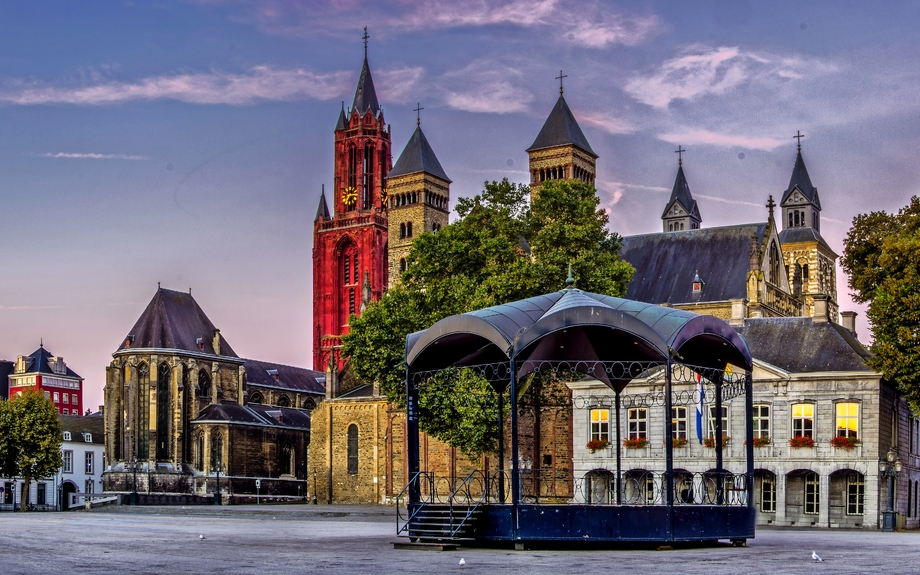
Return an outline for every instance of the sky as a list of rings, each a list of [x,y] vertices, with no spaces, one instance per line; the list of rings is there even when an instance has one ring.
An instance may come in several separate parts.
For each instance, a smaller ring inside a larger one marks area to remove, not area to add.
[[[0,359],[32,353],[41,342],[85,378],[85,405],[101,405],[106,365],[160,285],[191,293],[240,356],[311,367],[312,225],[322,184],[332,183],[333,131],[342,101],[351,103],[363,56],[362,28],[368,25],[370,66],[393,140],[395,161],[414,129],[416,104],[422,103],[421,125],[451,180],[451,201],[480,192],[484,181],[504,178],[527,183],[527,149],[558,98],[558,71],[565,73],[565,97],[598,157],[597,188],[612,231],[625,235],[660,231],[662,213],[677,172],[677,145],[682,146],[685,173],[706,227],[765,221],[769,194],[778,202],[790,179],[800,130],[803,156],[822,201],[822,235],[839,254],[854,216],[875,210],[896,211],[919,191],[916,134],[920,133],[920,2],[755,1],[439,0],[335,1],[219,0],[147,2],[1,1],[0,11]],[[861,312],[856,328],[864,342],[869,336],[862,308],[851,303],[845,276],[838,271],[839,307]]]

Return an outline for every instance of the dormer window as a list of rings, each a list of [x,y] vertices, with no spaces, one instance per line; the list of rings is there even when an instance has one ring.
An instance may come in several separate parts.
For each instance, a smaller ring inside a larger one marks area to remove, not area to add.
[[[63,440],[66,441],[71,441],[71,432],[69,431],[64,431],[63,434]]]
[[[196,339],[196,342],[200,351],[204,350],[205,343],[204,342],[204,338],[200,337]]]
[[[83,435],[83,439],[85,443],[92,443],[92,434],[90,433],[84,433]]]
[[[277,369],[271,369],[266,372],[276,380],[279,380],[279,374]]]
[[[702,292],[704,288],[705,283],[699,276],[697,271],[694,276],[692,283],[692,290],[693,294],[698,294]]]
[[[135,337],[132,333],[125,338],[125,347],[131,347],[135,339]]]

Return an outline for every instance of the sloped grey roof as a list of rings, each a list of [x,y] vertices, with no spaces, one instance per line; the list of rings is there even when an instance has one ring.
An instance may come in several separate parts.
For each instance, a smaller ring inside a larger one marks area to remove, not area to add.
[[[624,237],[620,256],[637,270],[627,289],[626,298],[654,304],[724,301],[729,299],[747,297],[746,282],[750,264],[752,241],[756,237],[758,246],[762,246],[768,223],[757,223],[673,232],[657,233]],[[705,284],[702,293],[693,295],[692,281],[697,272]]]
[[[211,354],[216,354],[212,344],[215,326],[204,313],[192,296],[188,293],[159,288],[143,313],[129,332],[135,338],[130,348],[150,348],[173,349]],[[221,356],[238,357],[221,334],[220,337]],[[197,343],[197,338],[202,338],[204,346],[201,350]],[[128,349],[123,339],[118,351]]]
[[[784,206],[791,195],[794,189],[798,188],[806,198],[820,210],[821,208],[819,199],[817,193],[817,189],[813,186],[802,156],[801,150],[798,150],[796,160],[788,187],[783,194],[780,205]]]
[[[360,77],[356,89],[352,110],[357,111],[359,115],[364,115],[369,108],[376,117],[380,110],[367,58],[365,57]]]
[[[347,127],[347,123],[346,118],[344,107],[344,101],[336,124],[335,131],[343,130]]]
[[[871,353],[847,330],[834,322],[814,323],[812,318],[795,317],[791,318],[764,318],[746,319],[744,325],[735,329],[746,339],[754,358],[793,373],[801,373],[831,371],[874,371],[864,363]]]
[[[327,202],[323,188],[320,197],[316,215],[314,221],[315,222],[321,219],[330,219],[330,214]]]
[[[336,399],[349,398],[354,398],[373,397],[373,386],[369,384],[365,384],[356,387],[338,396]]]
[[[246,371],[248,385],[264,386],[278,388],[285,388],[295,391],[317,394],[325,394],[325,372],[298,367],[251,359],[244,359],[244,367]],[[279,379],[268,373],[268,370],[277,370]]]
[[[561,93],[559,99],[547,118],[537,137],[533,143],[526,151],[529,152],[541,149],[572,144],[593,156],[598,157],[591,147]]]
[[[310,430],[310,417],[308,412],[299,409],[260,405],[256,404],[244,406],[234,402],[224,402],[209,405],[203,409],[192,423],[209,422],[224,422],[232,424],[238,424],[277,427],[304,430]]]
[[[49,365],[49,359],[55,356],[42,346],[28,356],[33,360],[26,373],[38,373],[52,375],[59,375],[54,372]],[[66,375],[70,377],[78,378],[82,379],[82,377],[66,366]]]
[[[63,431],[67,431],[71,432],[71,442],[86,443],[84,438],[83,433],[91,433],[91,444],[104,444],[104,419],[101,415],[81,416],[59,415],[59,419],[61,423]]]
[[[836,251],[835,253],[816,229],[811,227],[795,227],[782,230],[778,235],[781,243],[796,243],[801,242],[816,241],[822,244],[829,250],[836,255]]]
[[[671,196],[662,214],[662,218],[666,218],[668,209],[675,200],[680,203],[684,210],[697,218],[701,218],[697,203],[693,198],[681,165],[678,170]]]
[[[419,124],[406,145],[393,168],[387,176],[389,178],[413,173],[426,172],[448,182],[452,182],[444,171]]]

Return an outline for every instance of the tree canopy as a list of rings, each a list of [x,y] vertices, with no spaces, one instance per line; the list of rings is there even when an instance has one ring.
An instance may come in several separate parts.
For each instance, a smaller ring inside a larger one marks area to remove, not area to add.
[[[920,198],[913,196],[909,204],[894,215],[881,211],[857,216],[844,242],[843,268],[849,276],[848,284],[854,291],[854,300],[860,303],[868,303],[867,317],[871,325],[874,337],[873,355],[867,363],[899,387],[914,410],[920,409]]]
[[[29,487],[33,478],[42,478],[50,476],[58,471],[62,464],[61,451],[62,429],[57,410],[51,401],[38,391],[30,390],[8,401],[0,399],[0,474],[6,477],[23,477],[24,487],[21,492],[20,509],[24,511],[29,498]]]
[[[486,183],[483,192],[471,198],[459,198],[456,207],[458,220],[435,233],[425,233],[414,240],[400,283],[367,308],[362,317],[351,317],[349,334],[343,338],[343,351],[359,379],[379,382],[382,393],[401,407],[405,405],[404,362],[406,334],[425,329],[447,316],[556,291],[563,288],[569,263],[579,289],[615,296],[623,296],[634,269],[619,257],[620,237],[607,229],[608,218],[592,186],[576,181],[550,181],[542,185],[539,196],[529,203],[529,187],[504,181]],[[427,382],[420,391],[419,405],[422,430],[470,454],[482,454],[495,449],[497,410],[496,395],[485,381],[472,376],[469,372],[454,372]]]

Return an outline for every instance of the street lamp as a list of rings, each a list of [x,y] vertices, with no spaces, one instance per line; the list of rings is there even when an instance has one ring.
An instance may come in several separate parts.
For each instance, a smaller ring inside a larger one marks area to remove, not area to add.
[[[317,496],[317,474],[315,468],[313,471],[313,489],[312,504],[316,505],[318,503]]]
[[[882,478],[887,478],[888,482],[888,498],[887,509],[883,513],[883,523],[882,530],[886,532],[892,532],[895,528],[897,513],[894,509],[894,482],[900,474],[902,464],[900,460],[896,455],[892,448],[887,454],[886,459],[879,461],[879,468]]]
[[[133,477],[133,487],[130,504],[133,505],[137,505],[137,460],[135,456],[132,463]]]
[[[222,464],[218,463],[214,466],[214,470],[216,474],[216,488],[214,498],[214,505],[221,505],[220,479],[221,465]]]

